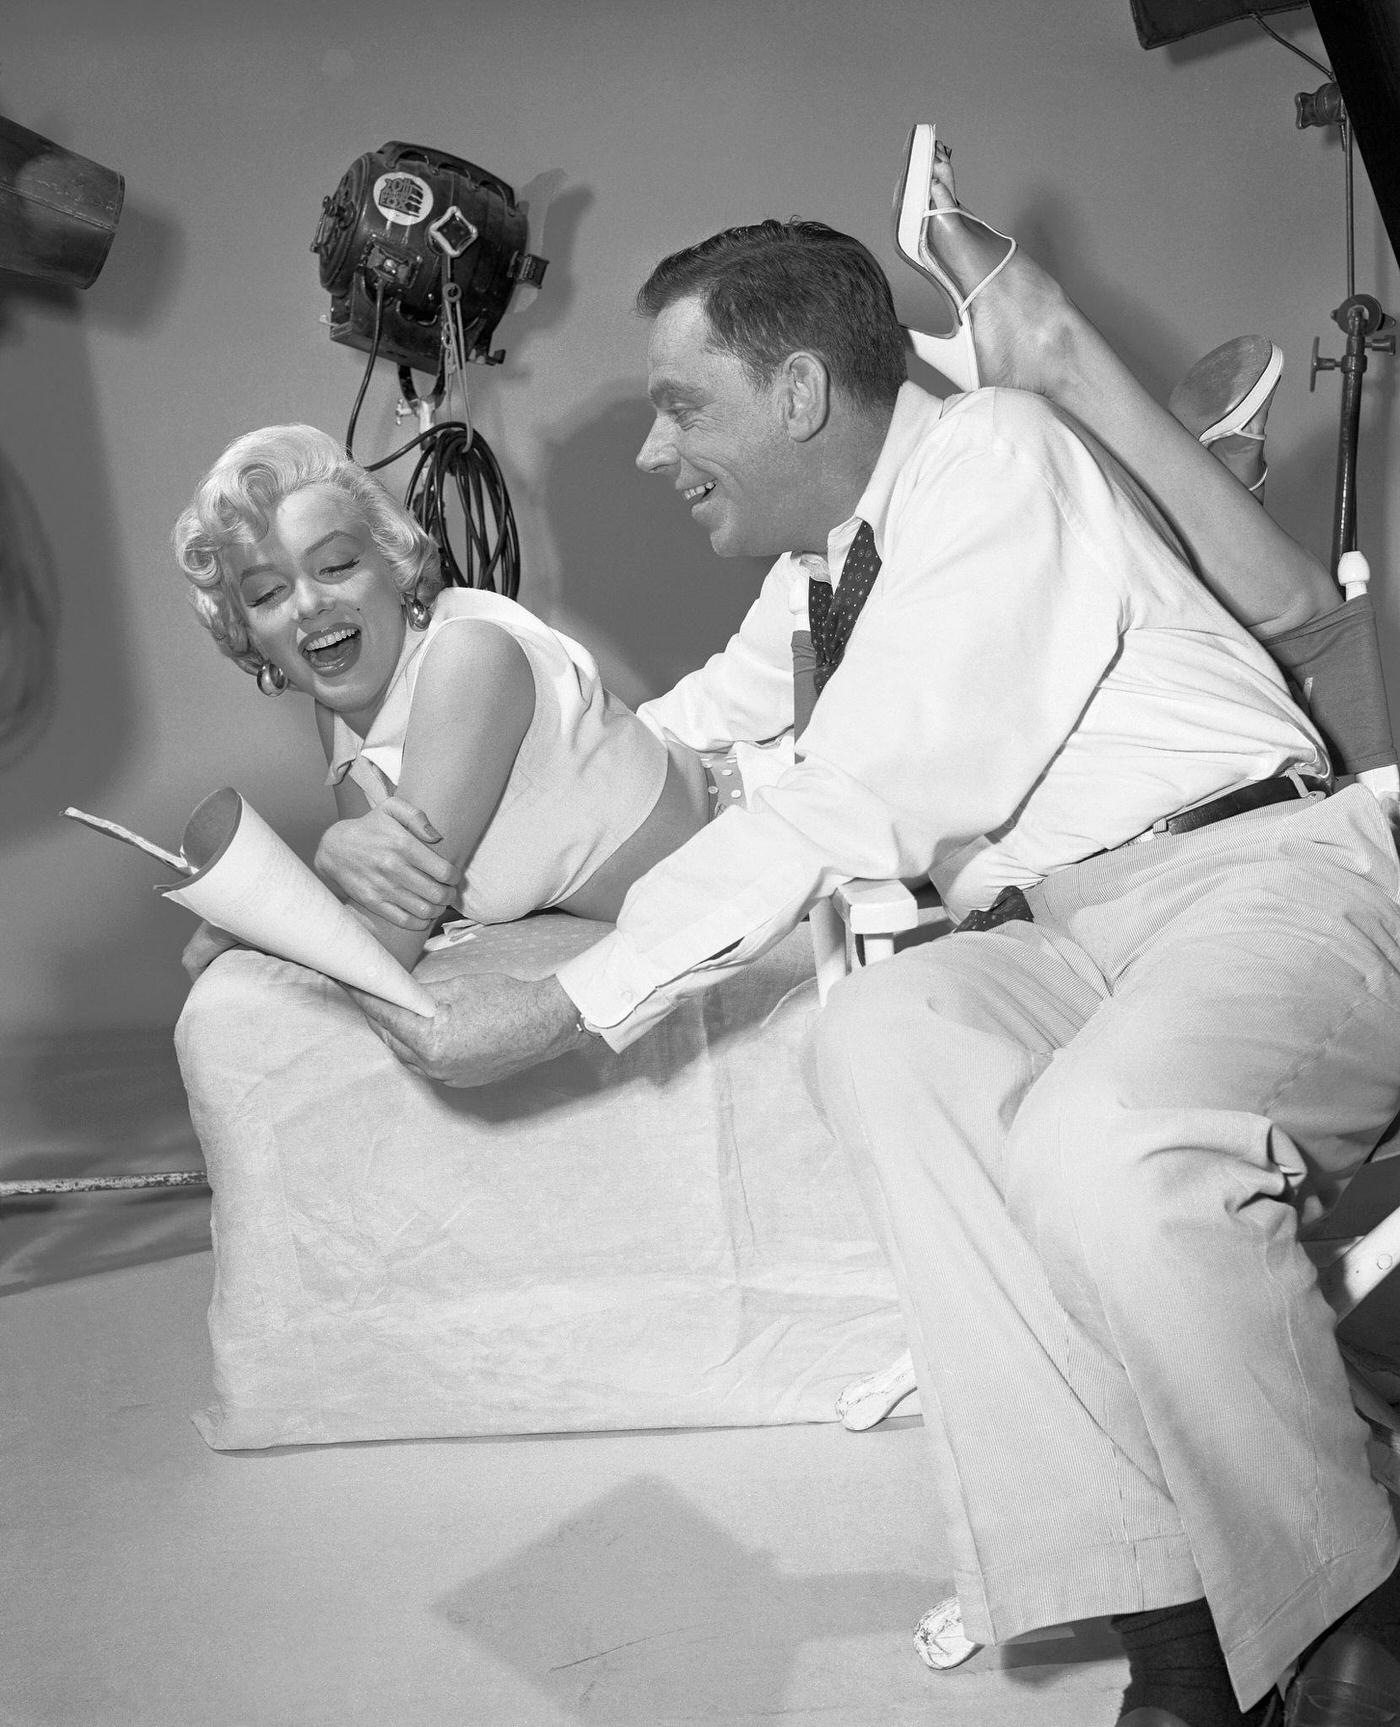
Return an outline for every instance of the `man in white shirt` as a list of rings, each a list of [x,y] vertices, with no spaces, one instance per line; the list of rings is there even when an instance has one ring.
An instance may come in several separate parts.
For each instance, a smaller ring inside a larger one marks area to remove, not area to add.
[[[1298,1218],[1319,1215],[1400,1107],[1400,865],[1377,807],[1360,788],[1326,799],[1327,753],[1265,652],[1197,583],[1169,527],[1123,470],[1035,396],[984,390],[942,403],[905,381],[902,340],[884,276],[862,246],[816,224],[765,224],[720,235],[661,264],[638,301],[652,321],[648,385],[657,416],[638,463],[671,479],[719,554],[778,558],[731,644],[642,715],[697,749],[780,739],[794,729],[792,639],[810,624],[827,657],[796,760],[634,885],[614,932],[540,984],[470,978],[442,987],[432,1023],[364,1003],[390,1044],[415,1068],[453,1084],[481,1084],[563,1052],[591,1032],[621,1049],[678,1003],[761,954],[844,878],[930,875],[965,931],[877,967],[836,990],[816,1038],[812,1085],[853,1162],[901,1287],[969,1635],[990,1642],[1050,1622],[1117,1613],[1134,1676],[1120,1720],[1141,1727],[1262,1719],[1260,1701],[1289,1663],[1389,1577],[1400,1553],[1386,1495],[1371,1482],[1325,1307],[1296,1238]],[[1363,1611],[1363,1684],[1400,1703],[1400,1672]]]

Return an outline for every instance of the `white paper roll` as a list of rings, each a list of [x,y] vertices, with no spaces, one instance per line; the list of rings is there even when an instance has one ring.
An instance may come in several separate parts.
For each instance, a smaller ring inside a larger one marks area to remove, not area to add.
[[[296,962],[429,1018],[435,1012],[432,998],[233,788],[223,788],[204,800],[189,819],[182,851],[197,872],[186,881],[158,891],[254,948]]]

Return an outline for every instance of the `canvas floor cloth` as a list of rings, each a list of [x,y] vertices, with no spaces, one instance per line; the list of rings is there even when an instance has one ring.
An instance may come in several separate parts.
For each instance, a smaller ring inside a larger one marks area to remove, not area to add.
[[[195,1423],[214,1449],[399,1438],[834,1420],[838,1391],[904,1347],[894,1289],[841,1154],[817,1117],[801,1081],[799,1054],[816,1005],[808,933],[802,928],[749,971],[690,1003],[620,1056],[598,1041],[547,1066],[479,1091],[454,1091],[414,1077],[385,1049],[340,987],[305,969],[244,950],[223,955],[194,986],[176,1032],[177,1051],[212,1183],[215,1284],[209,1315],[215,1398]],[[600,932],[574,918],[545,916],[478,931],[460,947],[425,958],[421,977],[468,968],[541,976]]]

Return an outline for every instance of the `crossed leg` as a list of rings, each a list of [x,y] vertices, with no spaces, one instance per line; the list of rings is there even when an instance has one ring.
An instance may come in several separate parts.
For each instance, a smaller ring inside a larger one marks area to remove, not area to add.
[[[1264,641],[1336,609],[1341,597],[1328,571],[1261,509],[1256,498],[1153,397],[1053,278],[1020,248],[977,295],[969,313],[982,382],[1035,391],[1068,412],[1105,445],[1159,503],[1187,548],[1204,583],[1229,611]],[[945,218],[928,222],[925,242],[964,293],[1004,258],[1005,244],[977,223]],[[940,157],[933,165],[930,197],[933,208],[959,209],[950,166]]]

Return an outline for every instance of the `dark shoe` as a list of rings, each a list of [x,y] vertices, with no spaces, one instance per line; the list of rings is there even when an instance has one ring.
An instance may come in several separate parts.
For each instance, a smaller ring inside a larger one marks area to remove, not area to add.
[[[1283,1727],[1385,1727],[1400,1722],[1400,1663],[1372,1638],[1347,1631],[1337,1631],[1325,1639],[1308,1659],[1287,1690]]]

